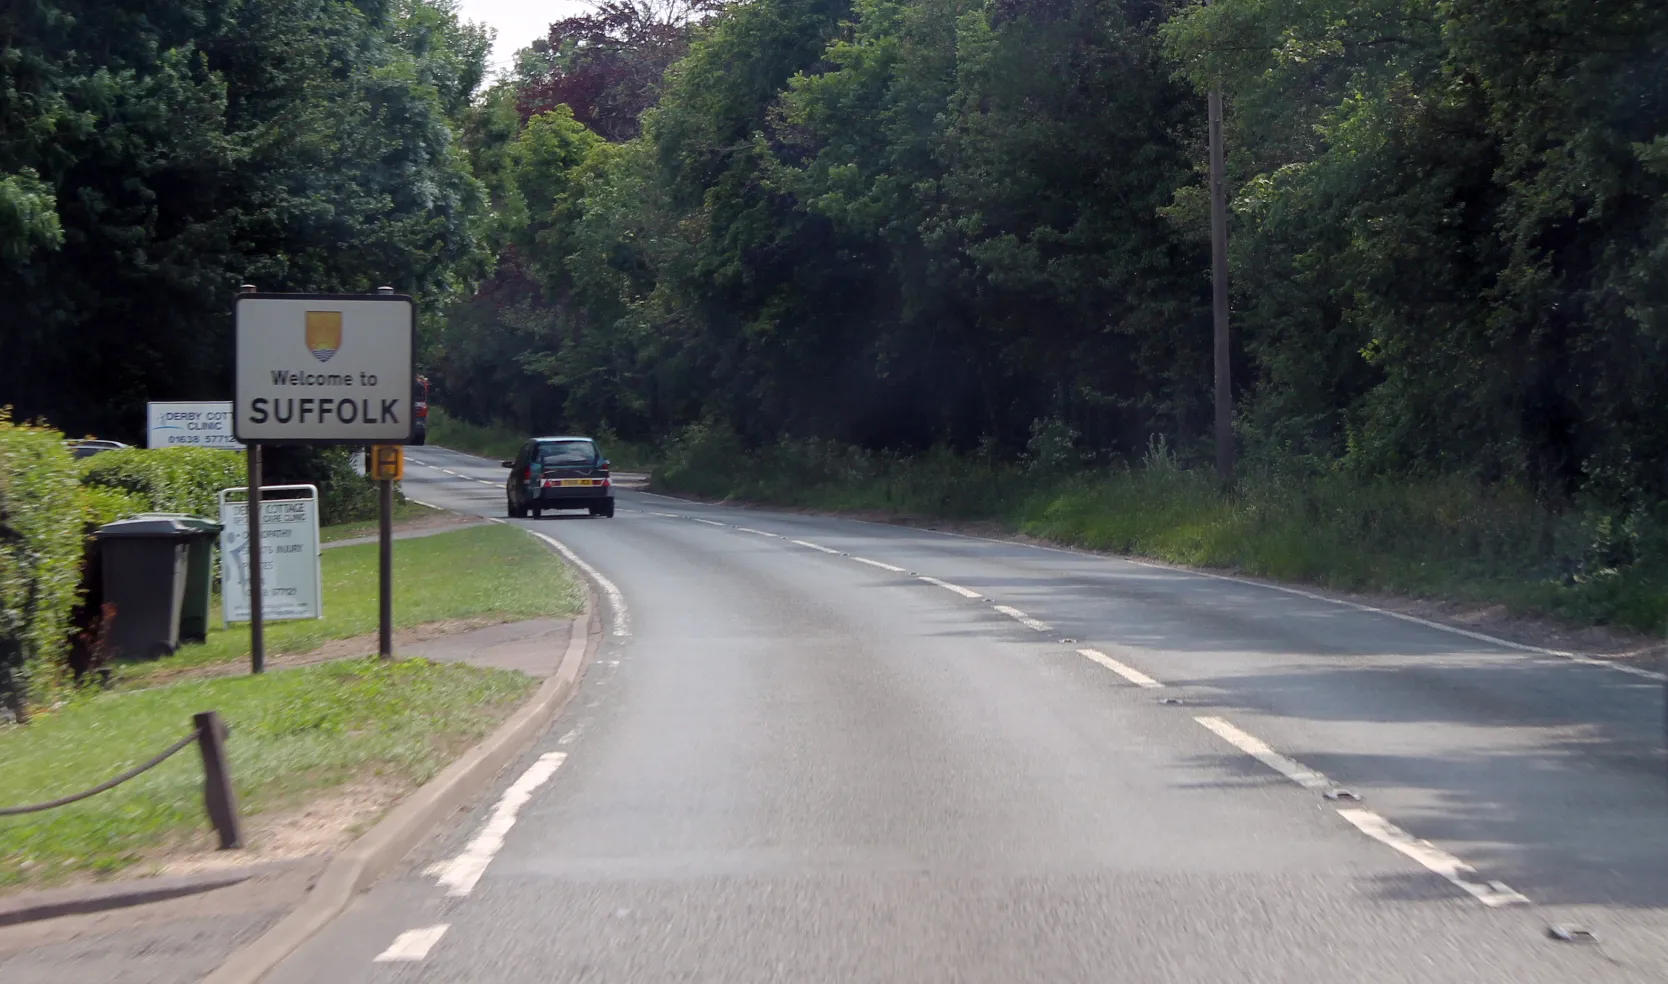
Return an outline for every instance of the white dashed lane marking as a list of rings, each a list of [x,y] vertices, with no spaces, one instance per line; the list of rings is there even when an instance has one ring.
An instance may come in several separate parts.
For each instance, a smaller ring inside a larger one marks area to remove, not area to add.
[[[1097,650],[1085,648],[1076,650],[1081,655],[1113,671],[1135,685],[1145,688],[1162,688],[1163,684],[1149,676]]]
[[[1039,632],[1051,632],[1051,626],[1026,614],[1025,612],[1009,606],[997,605],[994,609],[1033,630]]]
[[[535,791],[552,777],[566,758],[566,752],[549,752],[541,756],[505,791],[485,823],[459,855],[430,869],[450,897],[468,896],[504,843],[506,835],[515,823],[520,809],[528,802]]]
[[[1475,869],[1437,846],[1414,836],[1373,811],[1351,807],[1336,812],[1366,835],[1390,847],[1452,883],[1489,907],[1526,903],[1528,899],[1500,881],[1474,881]],[[453,894],[467,895],[498,849],[521,804],[559,765],[564,753],[556,752],[543,757],[505,794],[491,820],[461,856],[435,868]],[[1397,618],[1477,640],[1604,666],[1657,681],[1664,675],[1574,654],[1522,645],[1403,614],[1339,600],[1280,585],[1271,585],[1222,575],[1188,571],[1193,575],[1268,588],[1292,595]],[[1195,720],[1229,743],[1305,789],[1321,792],[1336,788],[1326,776],[1274,750],[1265,743],[1218,717],[1199,717]],[[404,933],[377,961],[420,960],[448,928],[443,925]],[[617,588],[558,541],[536,532],[597,581],[608,595],[616,613],[615,635],[626,635],[624,601]],[[1163,688],[1162,682],[1095,649],[1080,649],[1076,652],[1143,688]],[[995,610],[1039,632],[1052,631],[1049,625],[1012,606],[996,605]],[[985,600],[979,592],[935,577],[916,575],[917,579],[970,599]],[[904,568],[867,558],[851,557],[856,562],[893,573],[907,573]],[[748,527],[731,526],[738,532],[784,540],[782,535]],[[730,524],[669,513],[652,513],[666,518],[685,518],[720,528]],[[789,539],[791,543],[830,554],[842,552],[807,541]],[[436,468],[447,474],[470,480],[452,470]],[[512,795],[530,782],[518,799]],[[472,479],[496,487],[496,481]],[[1163,567],[1134,560],[1140,566]]]
[[[1435,845],[1414,836],[1373,811],[1359,808],[1340,808],[1336,812],[1364,834],[1390,847],[1453,884],[1489,907],[1528,903],[1528,899],[1500,881],[1477,881],[1467,876],[1477,874],[1473,867]],[[1338,788],[1326,776],[1270,748],[1267,744],[1220,718],[1197,716],[1196,721],[1228,742],[1305,789],[1323,791]]]
[[[1195,717],[1196,721],[1232,745],[1304,788],[1316,791],[1324,791],[1333,787],[1331,782],[1322,774],[1301,764],[1295,760],[1276,752],[1260,740],[1218,717]]]
[[[1528,899],[1500,881],[1478,882],[1466,876],[1476,874],[1475,868],[1428,842],[1414,837],[1376,813],[1363,809],[1338,809],[1338,814],[1370,837],[1394,849],[1459,887],[1485,905],[1491,907],[1529,903]]]
[[[389,947],[375,957],[373,962],[414,962],[424,960],[432,948],[448,930],[450,924],[440,924],[433,926],[410,930],[400,934]]]
[[[971,589],[936,578],[922,575],[918,575],[918,580],[943,588],[966,598],[978,600],[983,597],[980,593]]]

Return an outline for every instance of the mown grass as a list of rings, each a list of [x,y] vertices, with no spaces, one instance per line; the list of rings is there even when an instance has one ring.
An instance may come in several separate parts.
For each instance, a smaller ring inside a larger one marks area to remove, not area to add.
[[[380,527],[380,519],[374,519],[337,524],[320,528],[321,542],[331,542],[376,534]],[[402,498],[395,501],[392,520],[397,524],[403,522],[441,514],[445,511]]]
[[[488,458],[507,459],[515,457],[524,442],[536,435],[503,425],[481,426],[453,417],[440,407],[431,407],[428,427],[427,444]],[[616,470],[638,471],[652,468],[657,458],[650,447],[621,440],[606,431],[594,433],[582,430],[578,432],[594,437]]]
[[[37,716],[29,726],[0,726],[0,806],[40,802],[90,787],[149,758],[190,731],[193,713],[216,709],[229,725],[228,753],[242,816],[250,817],[359,776],[378,775],[414,785],[428,779],[467,743],[483,736],[523,698],[535,682],[521,674],[456,664],[358,659],[249,676],[215,678],[140,691],[100,693]],[[162,765],[114,789],[75,804],[35,814],[0,819],[0,888],[48,885],[77,874],[109,875],[184,842],[209,844],[202,804],[202,768],[198,750],[189,746]]]
[[[1249,467],[1232,492],[1222,492],[1209,471],[1184,468],[1161,449],[1133,466],[1083,470],[955,456],[943,451],[907,458],[815,442],[796,442],[748,452],[729,435],[696,429],[671,447],[653,485],[660,490],[820,509],[882,511],[904,516],[988,521],[1053,542],[1338,589],[1505,605],[1515,613],[1551,616],[1583,624],[1611,624],[1646,633],[1660,633],[1668,621],[1668,517],[1638,509],[1622,514],[1595,508],[1553,512],[1513,487],[1486,489],[1462,478],[1366,479],[1323,469]]]
[[[457,619],[508,621],[539,617],[572,617],[583,609],[583,596],[575,577],[557,556],[520,530],[500,525],[487,525],[394,542],[394,620],[396,628]],[[267,656],[307,652],[326,642],[375,632],[378,626],[378,544],[363,544],[325,550],[321,558],[324,618],[267,623],[265,637]],[[246,622],[227,628],[221,620],[218,597],[211,609],[211,626],[205,643],[182,646],[173,656],[153,661],[123,662],[116,667],[112,682],[119,687],[143,686],[185,668],[249,659],[249,631]]]

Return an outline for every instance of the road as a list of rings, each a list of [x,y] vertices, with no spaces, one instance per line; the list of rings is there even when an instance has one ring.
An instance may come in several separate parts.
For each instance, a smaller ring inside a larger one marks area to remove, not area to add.
[[[1657,981],[1668,977],[1668,792],[1664,778],[1662,684],[1652,676],[1538,654],[1290,591],[1112,558],[824,517],[703,505],[623,491],[617,517],[515,521],[561,542],[610,585],[609,634],[570,708],[477,807],[443,830],[267,979],[278,984],[318,982],[838,982],[1496,982]],[[411,453],[407,494],[458,510],[503,516],[503,470],[494,463],[428,447]],[[1591,930],[1597,943],[1555,941],[1552,926]]]

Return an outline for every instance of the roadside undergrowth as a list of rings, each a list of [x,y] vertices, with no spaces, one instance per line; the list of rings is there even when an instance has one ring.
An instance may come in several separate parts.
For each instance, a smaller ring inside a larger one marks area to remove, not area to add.
[[[670,447],[651,487],[668,492],[823,510],[880,513],[902,518],[990,521],[1008,530],[1067,545],[1340,590],[1501,605],[1513,613],[1660,634],[1668,620],[1668,518],[1646,510],[1548,509],[1518,488],[1488,488],[1459,477],[1376,479],[1317,469],[1250,467],[1231,492],[1222,492],[1210,471],[1185,467],[1160,445],[1135,464],[1088,469],[1040,456],[1014,463],[938,450],[915,456],[892,455],[817,441],[789,442],[748,450],[731,435],[697,426]]]

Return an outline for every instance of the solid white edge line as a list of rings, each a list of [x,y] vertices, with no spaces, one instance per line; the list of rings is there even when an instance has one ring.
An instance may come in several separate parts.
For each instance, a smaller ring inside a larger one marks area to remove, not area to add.
[[[979,592],[936,578],[922,575],[918,575],[919,580],[951,591],[966,598],[973,599],[979,599],[983,597]]]
[[[1181,575],[1206,578],[1270,590],[1353,610],[1380,615],[1439,631],[1517,651],[1560,658],[1583,665],[1604,668],[1657,682],[1668,682],[1668,674],[1636,667],[1580,653],[1525,644],[1395,611],[1318,594],[1293,587],[1117,555],[1053,546],[914,527],[906,527],[838,516],[829,518],[856,524],[882,527],[895,532],[901,528],[914,532],[1040,551],[1126,562],[1134,565]],[[641,492],[637,494],[695,505],[711,504],[656,493]]]
[[[448,929],[450,924],[441,924],[423,928],[408,930],[397,936],[390,946],[374,958],[372,962],[414,962],[423,960]]]
[[[825,553],[830,554],[838,555],[840,551],[807,541],[794,539],[789,541],[790,543]]]
[[[1266,589],[1310,600],[1383,616],[1470,639],[1523,652],[1556,657],[1582,664],[1603,667],[1658,682],[1668,681],[1668,675],[1658,672],[1568,651],[1558,650],[1518,643],[1489,635],[1378,607],[1329,597],[1297,588],[1204,571],[1187,569],[1131,558],[1118,558],[1139,566]]]
[[[508,831],[514,826],[518,812],[526,804],[537,789],[550,779],[566,758],[566,752],[549,752],[540,756],[503,794],[485,823],[459,855],[437,866],[434,870],[440,885],[447,887],[447,896],[460,897],[469,895],[503,844]]]
[[[1325,775],[1271,749],[1267,744],[1218,717],[1202,716],[1194,718],[1199,723],[1229,743],[1304,788],[1316,791],[1324,791],[1334,786]]]
[[[1368,836],[1392,848],[1457,886],[1485,905],[1491,907],[1528,903],[1529,899],[1499,881],[1482,883],[1463,876],[1476,873],[1474,868],[1435,845],[1414,836],[1370,810],[1354,808],[1339,808],[1338,814]]]
[[[548,543],[599,585],[607,596],[612,617],[612,634],[617,637],[629,637],[629,614],[623,594],[617,586],[593,567],[583,560],[567,546],[549,535],[537,531],[527,530],[533,535]]]
[[[1278,592],[1353,610],[1380,615],[1439,631],[1518,651],[1561,658],[1580,664],[1605,668],[1658,682],[1668,682],[1668,674],[1636,667],[1580,653],[1525,644],[1395,611],[1318,594],[1289,586],[1140,559],[1128,556],[938,530],[869,521],[841,516],[830,516],[838,521],[861,525],[881,527],[893,532],[903,529],[912,532],[1039,551],[1124,562],[1139,566],[1186,576],[1214,579]],[[698,505],[709,504],[662,494],[639,493],[673,501]]]
[[[851,559],[859,563],[896,573],[906,573],[904,568],[860,557],[852,557]]]
[[[1036,632],[1051,632],[1051,626],[1038,620],[1015,608],[1003,605],[996,605],[994,610],[1015,620]]]
[[[1113,671],[1131,683],[1144,688],[1162,688],[1164,685],[1151,677],[1097,650],[1085,648],[1078,649],[1077,653]]]

